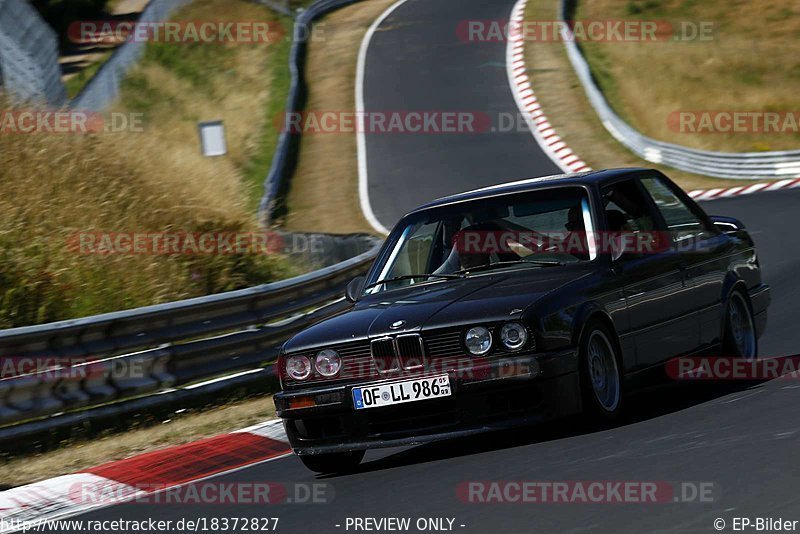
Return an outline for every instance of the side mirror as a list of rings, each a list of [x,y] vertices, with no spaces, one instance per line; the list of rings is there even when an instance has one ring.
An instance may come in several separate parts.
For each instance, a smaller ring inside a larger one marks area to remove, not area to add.
[[[363,292],[364,285],[365,281],[365,277],[359,276],[349,282],[346,288],[345,295],[346,300],[350,302],[356,302]]]
[[[719,216],[711,216],[710,219],[717,229],[725,233],[734,233],[745,229],[745,225],[739,220],[733,217]]]

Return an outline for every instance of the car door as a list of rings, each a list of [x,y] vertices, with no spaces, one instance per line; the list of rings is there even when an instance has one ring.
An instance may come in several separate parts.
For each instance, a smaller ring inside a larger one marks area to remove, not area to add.
[[[681,192],[677,186],[661,176],[642,177],[641,182],[658,209],[687,269],[687,273],[692,284],[691,296],[688,300],[693,306],[698,316],[699,330],[699,348],[718,343],[722,326],[722,296],[729,259],[729,255],[735,252],[735,245],[721,232],[717,230],[698,206]]]
[[[699,339],[699,329],[697,316],[690,300],[691,284],[685,262],[679,250],[670,242],[666,248],[630,250],[618,256],[612,253],[612,269],[619,285],[623,287],[628,313],[630,329],[628,335],[633,336],[636,349],[636,368],[640,369],[654,365],[678,355],[690,352],[697,346]],[[663,235],[665,228],[663,221],[646,191],[636,178],[629,178],[602,188],[601,193],[607,231],[643,234]]]

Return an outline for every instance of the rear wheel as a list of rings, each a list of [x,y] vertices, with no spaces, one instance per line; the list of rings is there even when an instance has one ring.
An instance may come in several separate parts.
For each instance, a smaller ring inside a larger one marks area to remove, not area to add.
[[[756,330],[749,303],[747,298],[742,291],[737,289],[731,293],[727,303],[725,319],[726,323],[724,342],[725,356],[730,356],[749,359],[756,358],[758,350]]]
[[[299,457],[305,466],[310,470],[319,473],[336,473],[349,472],[355,470],[362,460],[366,451],[351,451],[351,452],[327,454],[303,456]]]
[[[612,420],[619,416],[622,410],[623,399],[622,382],[622,376],[614,338],[607,327],[599,323],[589,323],[580,344],[580,353],[581,383],[583,398],[584,410],[589,416],[602,420]]]

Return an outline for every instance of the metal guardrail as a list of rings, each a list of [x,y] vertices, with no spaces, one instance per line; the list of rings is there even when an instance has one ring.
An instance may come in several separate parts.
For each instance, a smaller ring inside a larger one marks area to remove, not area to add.
[[[653,163],[662,164],[685,171],[715,177],[737,179],[752,179],[800,177],[800,150],[784,151],[730,153],[698,150],[656,140],[641,134],[619,117],[609,105],[594,79],[589,66],[570,29],[562,25],[562,36],[565,43],[568,56],[590,102],[605,128],[622,144],[640,157]],[[574,0],[561,0],[560,16],[562,21],[569,21]]]
[[[173,392],[177,387],[244,371],[237,379],[263,377],[264,366],[274,361],[283,340],[313,323],[344,311],[350,306],[343,298],[344,287],[351,278],[366,271],[378,252],[382,241],[370,236],[361,236],[362,252],[349,260],[294,278],[231,292],[48,324],[0,330],[0,360],[4,361],[4,378],[0,379],[0,428],[0,440],[18,437],[32,429],[41,430],[92,418],[94,407],[101,413],[114,413],[113,402],[149,395],[134,402],[123,402],[120,409],[166,401],[160,394]],[[5,373],[17,362],[72,362],[29,373],[6,377]],[[68,412],[82,409],[78,414]]]
[[[308,39],[311,34],[308,30],[316,18],[337,9],[362,0],[319,0],[300,13],[295,20],[293,31],[293,42],[290,54],[289,64],[291,75],[291,82],[285,110],[286,115],[303,110],[307,96],[304,78],[305,57]],[[264,192],[258,209],[259,219],[265,224],[269,224],[278,207],[277,200],[288,185],[289,180],[296,167],[300,140],[300,135],[283,130],[279,137],[271,166],[264,182]]]
[[[243,387],[263,383],[273,375],[271,367],[284,340],[313,323],[342,312],[351,306],[343,298],[344,286],[353,277],[366,271],[379,252],[382,241],[370,235],[335,236],[323,234],[293,234],[276,231],[283,240],[301,238],[317,246],[293,254],[292,259],[309,264],[335,264],[288,280],[220,294],[48,324],[0,330],[0,444],[4,448],[27,445],[27,438],[51,434],[57,430],[178,405],[199,397],[207,398],[228,387]],[[141,54],[145,43],[125,42],[70,105],[75,108],[100,110],[118,95],[120,80]],[[308,26],[315,17],[360,0],[321,0],[297,16],[291,54],[292,84],[286,110],[298,109],[305,99],[301,76]],[[281,184],[293,171],[297,140],[282,136],[274,157],[262,206],[271,206]],[[151,0],[139,20],[153,21],[166,19],[173,10],[189,0]],[[28,362],[35,370],[14,372]]]
[[[0,0],[0,84],[19,100],[42,102],[58,108],[66,99],[66,91],[61,81],[61,71],[58,59],[58,44],[56,34],[39,15],[37,11],[26,0]]]
[[[104,109],[118,97],[121,83],[129,69],[134,65],[143,52],[146,45],[146,41],[133,39],[126,42],[114,50],[110,58],[100,67],[98,71],[74,99],[70,103],[70,108],[91,111],[100,111]],[[139,16],[138,21],[150,23],[165,21],[174,10],[188,3],[191,0],[151,0]]]

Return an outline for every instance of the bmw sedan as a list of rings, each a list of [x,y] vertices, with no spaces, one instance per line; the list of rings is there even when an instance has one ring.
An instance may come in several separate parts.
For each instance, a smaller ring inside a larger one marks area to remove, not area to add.
[[[618,417],[625,407],[626,393],[651,377],[672,359],[706,352],[738,358],[756,358],[771,295],[763,281],[754,243],[740,220],[707,214],[665,175],[650,169],[619,169],[525,180],[459,194],[432,202],[408,213],[395,226],[366,276],[353,280],[345,291],[352,308],[302,331],[284,344],[278,361],[282,390],[274,397],[279,417],[283,418],[291,446],[308,468],[320,472],[345,471],[358,465],[367,449],[420,443],[522,425],[582,412],[602,421]]]

